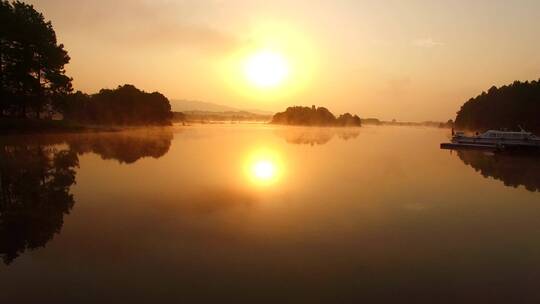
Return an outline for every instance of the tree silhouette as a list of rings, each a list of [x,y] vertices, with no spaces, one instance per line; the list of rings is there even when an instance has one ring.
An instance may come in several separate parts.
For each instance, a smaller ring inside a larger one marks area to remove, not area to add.
[[[22,117],[28,117],[29,111],[33,111],[35,117],[39,118],[41,113],[54,110],[55,106],[55,100],[68,93],[72,90],[70,78],[65,75],[64,67],[70,59],[62,44],[58,44],[55,32],[50,21],[46,22],[43,15],[35,10],[33,6],[19,1],[11,2],[4,0],[0,0],[0,116],[9,115],[16,115]]]
[[[490,129],[503,129],[516,130],[520,127],[524,128],[529,131],[540,132],[540,95],[540,81],[524,82],[517,81],[512,84],[498,88],[494,87],[474,98],[472,98],[463,105],[457,115],[455,122],[455,126],[460,129],[484,131]]]
[[[62,101],[62,109],[66,119],[80,122],[96,124],[131,125],[163,125],[170,124],[172,117],[171,107],[168,98],[157,92],[147,93],[138,89],[132,85],[123,85],[114,90],[106,89],[102,89],[99,93],[92,95],[88,95],[79,91],[66,97]]]
[[[318,107],[312,106],[311,108],[307,107],[296,106],[287,108],[285,112],[275,114],[271,123],[276,124],[294,125],[313,126],[361,126],[361,121],[358,116],[347,113],[337,118],[327,109],[323,107]]]
[[[50,146],[46,147],[39,145],[0,145],[0,255],[5,263],[9,264],[20,254],[26,250],[45,246],[62,227],[64,215],[69,213],[74,204],[73,196],[70,192],[70,188],[75,182],[75,169],[78,165],[78,158],[76,153],[68,150],[59,150]]]
[[[356,115],[354,115],[354,116],[349,113],[345,113],[345,114],[339,116],[339,117],[337,120],[337,125],[344,126],[360,126],[361,124],[361,119]]]

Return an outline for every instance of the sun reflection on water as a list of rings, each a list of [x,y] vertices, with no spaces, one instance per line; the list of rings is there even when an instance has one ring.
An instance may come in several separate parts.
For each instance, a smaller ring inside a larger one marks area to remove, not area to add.
[[[257,150],[250,155],[246,163],[246,172],[248,177],[251,182],[258,184],[264,185],[271,184],[277,182],[280,178],[283,170],[283,166],[281,162],[279,157],[275,151],[266,150],[262,149],[263,150]]]

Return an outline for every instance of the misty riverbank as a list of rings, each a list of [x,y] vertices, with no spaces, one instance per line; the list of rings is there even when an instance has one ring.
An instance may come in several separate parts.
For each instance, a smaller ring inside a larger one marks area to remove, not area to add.
[[[62,120],[27,119],[7,118],[0,118],[0,134],[30,134],[53,133],[74,133],[97,132],[115,132],[127,130],[150,128],[162,128],[168,126],[154,125],[128,125],[109,125],[87,124],[70,121]]]

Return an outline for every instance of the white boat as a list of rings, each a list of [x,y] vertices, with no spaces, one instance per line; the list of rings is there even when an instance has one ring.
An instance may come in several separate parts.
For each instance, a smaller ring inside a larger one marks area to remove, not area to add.
[[[481,134],[477,134],[473,136],[467,136],[462,132],[453,132],[452,143],[457,146],[461,145],[466,146],[482,146],[498,148],[540,148],[540,137],[538,137],[532,133],[522,130],[518,132],[502,131],[494,130],[490,130]]]

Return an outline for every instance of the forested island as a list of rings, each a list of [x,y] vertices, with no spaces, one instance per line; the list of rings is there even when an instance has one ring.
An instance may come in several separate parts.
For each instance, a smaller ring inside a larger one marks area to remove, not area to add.
[[[273,117],[271,123],[274,124],[293,125],[310,126],[361,126],[361,120],[358,116],[347,113],[343,114],[336,118],[329,110],[323,107],[315,107],[317,106],[308,107],[296,106],[287,108],[285,112],[276,113]]]
[[[80,92],[73,93],[72,79],[66,75],[65,67],[71,60],[63,44],[58,43],[56,34],[50,21],[46,21],[43,15],[34,9],[32,5],[17,1],[0,0],[0,131],[19,131],[82,130],[84,126],[137,125],[165,125],[170,124],[172,117],[171,107],[168,99],[160,93],[146,93],[131,85],[120,86],[115,90],[105,89],[96,94],[90,95]]]
[[[531,132],[540,133],[540,81],[524,82],[516,81],[510,85],[506,85],[499,88],[494,86],[487,91],[467,101],[461,108],[457,114],[455,122],[455,127],[459,129],[466,130],[484,131],[490,129],[499,129],[518,130],[521,128]]]

